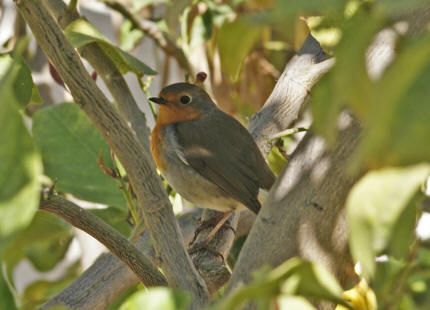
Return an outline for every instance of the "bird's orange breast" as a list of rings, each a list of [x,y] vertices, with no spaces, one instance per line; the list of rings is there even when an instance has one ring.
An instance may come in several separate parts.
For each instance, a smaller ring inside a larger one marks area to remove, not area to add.
[[[161,172],[167,169],[167,163],[162,153],[163,152],[164,144],[164,137],[162,131],[163,127],[165,126],[158,123],[157,123],[152,132],[150,141],[151,151],[156,164],[156,165]]]
[[[185,121],[189,121],[198,119],[202,117],[202,112],[196,110],[189,106],[184,106],[178,107],[173,104],[169,104],[165,105],[160,105],[156,124],[151,134],[151,142],[150,140],[152,154],[158,169],[162,172],[166,170],[168,164],[163,154],[165,146],[165,138],[163,134],[163,129],[166,125],[179,122]]]

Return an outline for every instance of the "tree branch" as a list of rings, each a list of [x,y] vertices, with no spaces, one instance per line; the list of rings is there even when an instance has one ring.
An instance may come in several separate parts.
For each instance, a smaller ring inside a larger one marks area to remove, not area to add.
[[[89,234],[104,245],[130,268],[146,286],[167,286],[167,282],[165,278],[157,269],[146,256],[125,238],[114,229],[104,222],[99,219],[94,215],[90,213],[71,202],[57,195],[50,195],[46,198],[42,198],[39,205],[39,209],[52,213],[62,218],[74,226],[84,231]]]
[[[64,306],[71,309],[90,310],[101,310],[105,309],[122,293],[139,281],[135,274],[121,261],[111,253],[107,253],[102,255],[81,275],[71,284],[57,295],[37,309],[44,310],[56,306]],[[184,239],[186,245],[193,239],[194,232],[197,227],[197,220],[202,216],[202,209],[196,208],[195,209],[180,216],[178,220]],[[140,250],[156,264],[159,263],[151,244],[149,235],[146,231],[136,243],[136,247]],[[254,215],[250,212],[240,212],[239,222],[236,234],[236,238],[246,235],[249,231],[253,223]],[[211,281],[208,286],[212,288]],[[221,277],[213,275],[217,279]]]
[[[127,121],[130,122],[132,128],[136,134],[139,142],[143,143],[145,148],[149,147],[149,138],[150,132],[147,126],[145,115],[140,111],[124,78],[112,61],[108,58],[96,43],[92,43],[79,48],[80,55],[87,60],[102,79],[112,95],[120,112]],[[63,29],[70,23],[74,21],[80,17],[77,11],[70,11],[62,0],[43,0],[43,2],[51,14],[58,22]]]
[[[139,205],[143,212],[146,226],[150,233],[154,246],[162,261],[162,268],[170,285],[191,292],[194,298],[192,308],[198,309],[208,302],[209,296],[205,284],[195,270],[183,244],[181,233],[160,179],[157,175],[153,161],[148,148],[143,147],[129,129],[124,121],[116,112],[86,71],[77,54],[51,16],[39,1],[31,0],[15,0],[19,11],[30,27],[38,43],[69,88],[76,103],[85,111],[119,159],[127,173],[137,197]],[[185,272],[187,277],[182,276]]]

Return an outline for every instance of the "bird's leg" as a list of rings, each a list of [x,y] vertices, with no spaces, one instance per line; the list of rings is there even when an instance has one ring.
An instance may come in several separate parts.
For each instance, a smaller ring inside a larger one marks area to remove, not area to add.
[[[200,223],[196,230],[193,238],[189,244],[190,247],[196,240],[200,232],[205,229],[209,227],[214,226],[214,228],[209,234],[204,241],[207,243],[211,240],[217,231],[224,225],[224,227],[231,229],[234,233],[236,233],[234,229],[234,228],[229,225],[228,224],[224,224],[226,221],[233,212],[234,211],[230,211],[222,213],[221,213],[214,216],[209,219],[204,221]]]

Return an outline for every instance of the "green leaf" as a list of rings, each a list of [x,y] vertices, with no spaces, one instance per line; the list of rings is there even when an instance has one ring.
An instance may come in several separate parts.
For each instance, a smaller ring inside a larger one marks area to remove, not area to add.
[[[124,302],[119,309],[122,310],[138,310],[142,309],[149,310],[183,310],[187,309],[190,302],[190,296],[188,293],[175,290],[170,288],[160,287],[158,288],[151,288],[144,290],[139,291],[135,293]]]
[[[278,299],[278,309],[283,310],[316,310],[316,308],[309,302],[304,298],[303,297],[299,297],[284,295],[279,298]]]
[[[209,309],[216,310],[231,310],[240,308],[246,302],[252,300],[256,300],[261,304],[268,304],[269,301],[282,294],[291,295],[296,295],[318,299],[323,299],[332,301],[336,303],[345,304],[341,296],[342,289],[333,276],[320,266],[311,263],[300,258],[292,258],[278,267],[268,272],[267,268],[263,268],[256,274],[254,282],[238,290],[219,302]]]
[[[410,236],[414,229],[412,218],[409,213],[415,212],[415,206],[413,202],[423,183],[430,173],[430,165],[424,164],[403,168],[387,168],[370,172],[357,182],[350,192],[346,202],[347,218],[350,236],[349,241],[352,254],[355,260],[360,262],[364,276],[368,278],[372,277],[375,271],[375,257],[385,252],[399,255],[404,253],[410,243],[410,237],[404,237],[394,240],[394,236],[398,237],[398,231],[401,231],[403,235]],[[407,212],[409,219],[402,223],[403,217]]]
[[[351,19],[347,21],[342,29],[343,34],[340,42],[336,49],[336,63],[332,70],[322,78],[313,90],[312,103],[312,111],[314,118],[314,129],[325,136],[329,143],[334,141],[336,130],[337,117],[342,108],[347,104],[359,116],[368,115],[371,104],[370,98],[372,85],[367,73],[365,62],[365,53],[373,37],[383,24],[383,18],[359,10]]]
[[[35,85],[37,84],[33,84],[31,97],[29,103],[29,104],[40,105],[44,102],[43,101],[41,97],[37,86]]]
[[[150,75],[156,75],[158,73],[130,54],[113,45],[91,24],[85,19],[81,18],[69,24],[65,30],[65,35],[74,47],[78,48],[91,43],[97,43],[103,51],[112,61],[121,73],[124,74],[128,72],[132,72],[136,74],[139,79],[145,74]]]
[[[287,161],[286,159],[281,153],[278,147],[276,147],[276,146],[272,148],[267,157],[270,167],[275,174],[275,175],[279,175],[283,169]]]
[[[227,73],[227,74],[232,81],[236,81],[238,79],[241,67],[247,55],[262,33],[263,27],[260,25],[253,22],[247,18],[239,18],[231,23],[225,23],[219,30],[217,36],[217,40],[221,61],[222,70]]]
[[[143,38],[144,34],[141,30],[132,28],[132,22],[129,20],[125,20],[122,24],[120,28],[120,48],[124,50],[125,51],[129,51],[136,47],[139,41]]]
[[[374,14],[359,10],[351,19],[346,22],[342,30],[342,38],[336,50],[336,63],[333,69],[332,82],[334,85],[334,90],[338,98],[337,103],[341,102],[349,105],[358,116],[367,115],[370,102],[371,82],[366,70],[365,55],[368,47],[376,33],[380,30],[384,22],[383,18]]]
[[[374,84],[372,91],[372,99],[370,103],[370,109],[366,127],[356,160],[363,163],[372,168],[388,165],[395,166],[413,164],[423,161],[427,161],[430,157],[430,149],[427,143],[430,130],[430,106],[427,101],[430,96],[430,48],[430,34],[426,35],[417,40],[406,40],[399,45],[397,57],[378,82]]]
[[[41,102],[40,96],[36,87],[33,82],[30,69],[25,61],[22,56],[14,52],[9,52],[11,53],[0,54],[0,80],[6,76],[9,69],[12,66],[16,67],[16,74],[13,80],[12,85],[14,96],[18,103],[23,107],[27,105],[32,98],[32,102]]]
[[[14,297],[8,286],[6,281],[3,275],[0,271],[0,309],[15,310],[17,309],[15,302]]]
[[[7,73],[0,79],[0,97],[2,101],[0,105],[0,204],[0,259],[7,247],[16,235],[30,223],[37,208],[39,202],[40,188],[39,178],[42,172],[42,167],[40,155],[37,151],[32,138],[29,134],[26,128],[21,115],[18,111],[19,106],[15,96],[14,85],[17,75],[19,77],[20,67],[10,63],[9,68],[3,71]]]
[[[33,244],[28,247],[26,251],[27,255],[26,255],[36,269],[43,272],[48,271],[55,267],[64,257],[73,239],[73,235],[68,235],[66,236],[62,236],[55,240],[42,240],[36,244]]]
[[[324,15],[328,13],[328,12],[339,11],[345,6],[346,0],[328,0],[324,1],[316,0],[311,0],[303,1],[299,0],[283,1],[277,1],[276,9],[279,10],[279,14],[292,14],[315,15],[313,14]]]
[[[59,105],[42,109],[35,113],[33,121],[33,130],[34,136],[41,150],[46,174],[53,180],[57,180],[56,188],[61,191],[68,192],[80,199],[101,203],[118,207],[126,208],[125,201],[116,181],[102,171],[98,164],[99,154],[101,154],[107,167],[112,167],[110,151],[100,134],[82,110],[72,103],[64,103]]]
[[[399,279],[401,275],[405,270],[406,264],[403,260],[401,261],[389,256],[388,256],[386,261],[376,262],[376,270],[374,278],[372,281],[372,287],[376,295],[379,304],[383,304],[387,301],[392,300],[393,296],[393,291],[398,288],[399,283]]]

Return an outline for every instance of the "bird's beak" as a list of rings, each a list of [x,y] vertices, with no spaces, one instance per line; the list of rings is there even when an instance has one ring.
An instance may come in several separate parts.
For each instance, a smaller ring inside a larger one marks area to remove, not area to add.
[[[149,100],[157,104],[163,105],[167,103],[166,102],[162,97],[153,97],[149,98]]]

